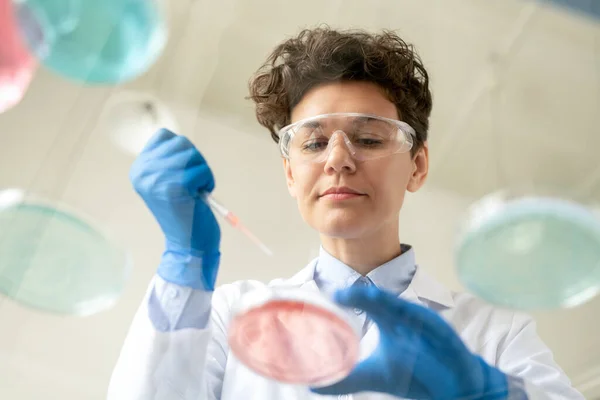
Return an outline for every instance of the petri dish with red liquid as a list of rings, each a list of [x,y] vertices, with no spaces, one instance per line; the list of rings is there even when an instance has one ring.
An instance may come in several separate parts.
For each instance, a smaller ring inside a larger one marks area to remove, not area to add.
[[[351,372],[359,357],[360,331],[347,312],[322,293],[294,288],[264,288],[251,291],[242,296],[234,310],[234,316],[229,329],[229,343],[232,353],[246,366],[258,374],[282,383],[304,385],[316,387],[329,385],[341,380]]]

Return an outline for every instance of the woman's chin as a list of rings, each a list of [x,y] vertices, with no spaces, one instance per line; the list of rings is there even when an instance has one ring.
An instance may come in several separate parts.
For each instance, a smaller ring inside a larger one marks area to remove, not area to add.
[[[327,218],[317,222],[315,228],[323,235],[334,238],[347,239],[354,239],[362,237],[369,230],[365,220],[365,218],[349,218],[347,216],[344,218]]]

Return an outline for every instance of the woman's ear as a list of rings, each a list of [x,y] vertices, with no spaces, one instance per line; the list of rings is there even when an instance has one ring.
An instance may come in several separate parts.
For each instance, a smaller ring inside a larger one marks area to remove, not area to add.
[[[288,190],[291,196],[294,198],[296,197],[295,184],[291,166],[289,160],[284,158],[283,159],[283,164]]]
[[[425,182],[428,174],[429,165],[428,148],[428,144],[426,141],[423,145],[416,153],[413,157],[413,170],[412,174],[408,183],[407,190],[410,192],[415,192],[420,189]]]

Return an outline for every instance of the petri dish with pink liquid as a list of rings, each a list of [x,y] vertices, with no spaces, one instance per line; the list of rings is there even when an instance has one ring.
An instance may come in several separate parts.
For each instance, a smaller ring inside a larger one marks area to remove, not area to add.
[[[295,288],[265,288],[255,290],[243,295],[234,309],[234,317],[229,329],[229,346],[234,355],[249,368],[260,375],[283,383],[304,385],[316,387],[329,385],[341,380],[351,372],[359,357],[360,330],[352,321],[348,312],[321,293]]]

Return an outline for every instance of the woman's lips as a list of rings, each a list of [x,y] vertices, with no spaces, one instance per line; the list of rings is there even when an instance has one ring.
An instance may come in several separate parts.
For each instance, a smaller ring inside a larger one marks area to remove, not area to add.
[[[344,201],[359,198],[359,197],[363,197],[364,195],[356,193],[331,193],[321,196],[321,198],[334,201]]]

